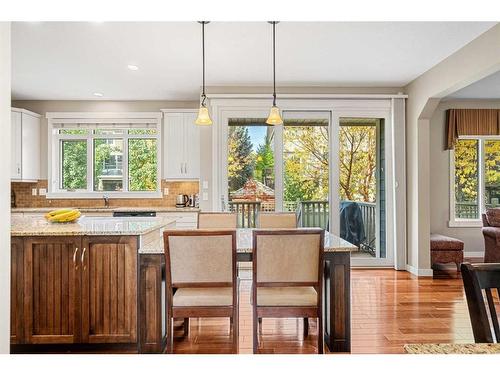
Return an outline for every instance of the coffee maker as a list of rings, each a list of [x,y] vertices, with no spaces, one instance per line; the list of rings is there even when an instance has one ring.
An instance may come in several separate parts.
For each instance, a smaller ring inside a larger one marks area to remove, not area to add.
[[[176,198],[176,207],[179,208],[183,208],[189,205],[189,196],[184,194],[178,194]]]

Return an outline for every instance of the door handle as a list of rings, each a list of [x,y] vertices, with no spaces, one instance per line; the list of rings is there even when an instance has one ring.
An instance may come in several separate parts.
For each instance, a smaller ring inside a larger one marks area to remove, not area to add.
[[[78,247],[76,247],[73,255],[73,260],[74,268],[77,269],[78,269],[77,261],[76,259],[78,251],[79,250]]]
[[[184,165],[185,165],[184,170],[185,174],[187,174],[187,162],[185,162]]]
[[[82,252],[81,261],[82,266],[85,271],[86,267],[84,263],[85,258],[86,248],[84,247]]]

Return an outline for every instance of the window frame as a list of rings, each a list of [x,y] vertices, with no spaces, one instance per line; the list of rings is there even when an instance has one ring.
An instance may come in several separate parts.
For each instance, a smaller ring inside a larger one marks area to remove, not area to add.
[[[482,214],[485,213],[485,204],[484,199],[485,193],[484,189],[485,185],[485,162],[484,145],[486,141],[500,141],[500,136],[460,136],[459,140],[478,140],[478,203],[479,213],[477,219],[463,219],[455,217],[455,208],[456,204],[455,197],[455,149],[450,150],[449,157],[450,155],[449,162],[450,167],[449,172],[449,195],[450,199],[448,227],[483,227]]]
[[[92,113],[47,113],[48,125],[48,186],[47,199],[94,199],[101,198],[105,195],[111,198],[161,198],[162,145],[161,112],[152,112]],[[94,191],[94,143],[95,139],[123,139],[123,154],[122,158],[123,172],[122,176],[123,184],[123,191]],[[155,191],[129,191],[129,171],[128,160],[130,139],[156,139],[157,177],[157,186]],[[62,148],[60,143],[64,140],[87,141],[87,184],[86,189],[67,190],[62,188]],[[111,128],[118,127],[124,130],[123,134],[94,134],[93,129],[98,127],[105,128],[107,124]],[[84,128],[89,129],[88,134],[59,134],[59,129],[64,128],[65,123],[72,126],[68,128]],[[129,129],[156,129],[156,134],[128,134]],[[144,124],[143,128],[139,126]]]

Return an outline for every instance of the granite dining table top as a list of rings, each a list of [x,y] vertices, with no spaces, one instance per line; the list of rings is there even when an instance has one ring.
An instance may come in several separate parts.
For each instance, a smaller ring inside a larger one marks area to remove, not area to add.
[[[350,252],[357,251],[358,247],[331,233],[325,231],[324,252]],[[253,229],[244,228],[236,229],[237,239],[237,249],[238,253],[252,253],[252,235]],[[164,253],[163,238],[158,238],[158,241],[153,241],[143,246],[139,249],[139,253],[147,254]]]
[[[405,352],[411,354],[500,354],[500,344],[477,343],[463,344],[455,344],[448,343],[444,344],[408,344],[404,346]]]

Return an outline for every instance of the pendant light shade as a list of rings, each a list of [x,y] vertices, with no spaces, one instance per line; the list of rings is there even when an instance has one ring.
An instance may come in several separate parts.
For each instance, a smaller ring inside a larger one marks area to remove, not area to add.
[[[269,22],[272,26],[272,34],[273,56],[273,105],[271,108],[269,116],[265,123],[272,125],[279,125],[284,124],[280,112],[280,110],[276,103],[276,69],[275,65],[276,55],[276,25],[279,21],[271,21]]]
[[[195,124],[198,125],[212,125],[212,121],[210,117],[209,111],[207,107],[203,105],[200,105],[200,106],[197,118],[196,117]]]
[[[199,21],[202,27],[202,90],[200,106],[197,118],[196,117],[195,124],[202,126],[207,125],[212,125],[212,121],[210,117],[209,111],[206,105],[205,82],[205,25],[209,23],[209,21]]]

